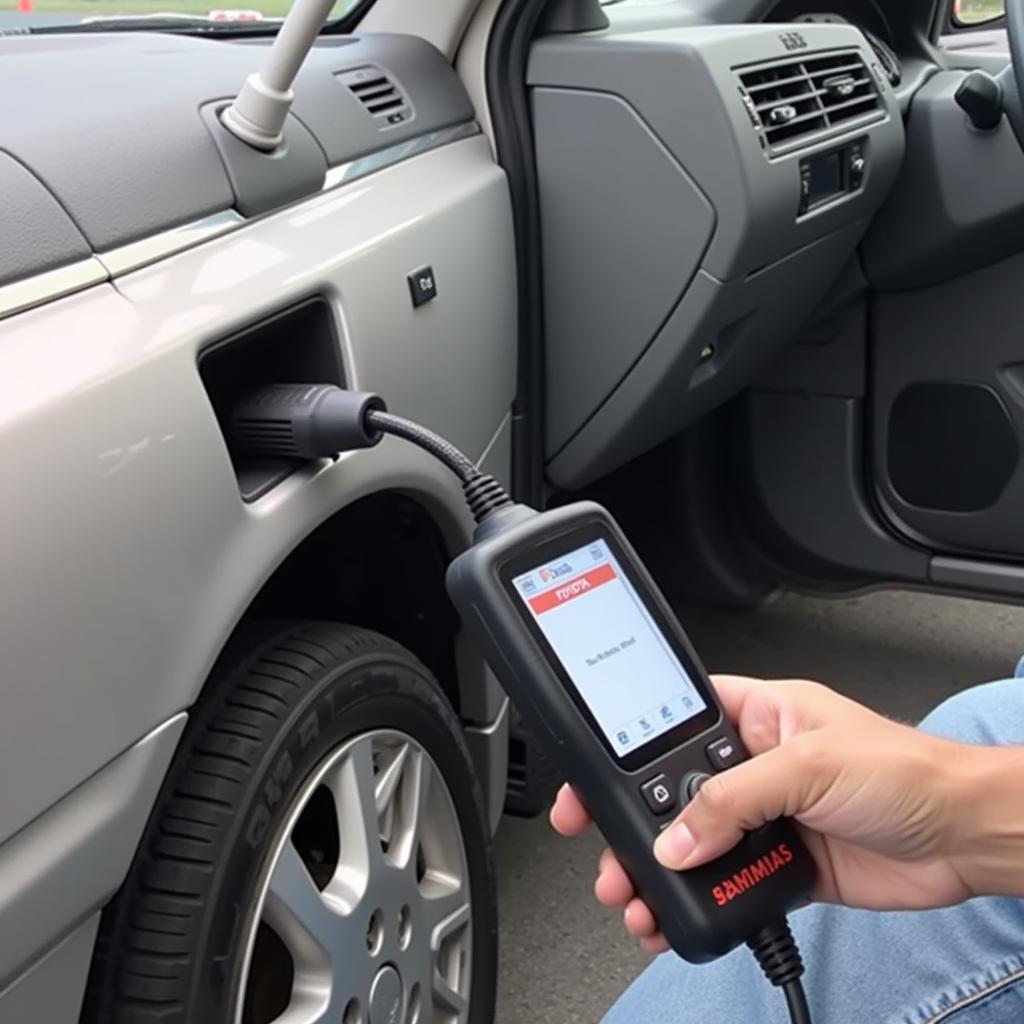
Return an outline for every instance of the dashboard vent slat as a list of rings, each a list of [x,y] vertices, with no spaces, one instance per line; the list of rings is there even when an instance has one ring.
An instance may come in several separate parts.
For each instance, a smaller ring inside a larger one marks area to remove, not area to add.
[[[775,155],[798,149],[854,124],[884,118],[885,110],[874,78],[857,50],[814,54],[733,69],[739,77],[740,91],[750,119],[770,154]]]
[[[400,86],[391,76],[379,68],[370,66],[340,73],[336,76],[349,90],[382,129],[403,123],[409,120],[413,114],[412,108]]]
[[[858,60],[857,61],[828,66],[824,70],[816,71],[811,68],[808,69],[812,76],[823,74],[830,74],[856,71],[861,72],[866,70],[862,61]],[[808,65],[813,65],[814,61],[808,61]]]

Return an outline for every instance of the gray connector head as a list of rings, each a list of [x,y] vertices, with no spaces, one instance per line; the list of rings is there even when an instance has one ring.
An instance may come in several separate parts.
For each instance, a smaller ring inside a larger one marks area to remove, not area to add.
[[[330,384],[278,384],[265,386],[245,396],[234,408],[229,428],[229,443],[236,450],[266,457],[294,459],[311,459],[329,457],[342,452],[371,447],[380,441],[382,433],[366,424],[369,410],[387,411],[384,401],[376,394],[346,390]]]

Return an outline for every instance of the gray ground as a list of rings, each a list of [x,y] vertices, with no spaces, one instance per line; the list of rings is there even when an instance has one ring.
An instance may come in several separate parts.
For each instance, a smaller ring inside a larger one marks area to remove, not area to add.
[[[768,676],[803,676],[817,678],[893,715],[915,719],[946,696],[974,682],[1009,675],[1024,646],[1024,608],[889,591],[837,602],[787,595],[753,616],[699,611],[684,613],[682,619],[710,669]],[[498,1024],[593,1024],[645,964],[646,958],[625,935],[616,916],[593,902],[591,889],[600,843],[596,835],[572,842],[556,839],[544,821],[505,820],[497,837],[502,921],[502,969]]]

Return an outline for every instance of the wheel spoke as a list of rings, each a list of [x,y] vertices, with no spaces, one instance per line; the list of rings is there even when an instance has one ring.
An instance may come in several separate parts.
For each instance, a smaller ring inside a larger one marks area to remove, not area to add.
[[[408,743],[402,743],[396,748],[392,748],[392,758],[376,777],[374,791],[379,835],[381,839],[382,847],[390,852],[395,839],[395,828],[400,791],[410,747]]]
[[[372,743],[368,738],[356,742],[352,749],[326,781],[333,795],[339,831],[339,857],[335,874],[325,890],[348,912],[357,906],[367,888],[371,876],[382,857],[377,816]]]
[[[461,885],[454,884],[449,888],[433,896],[425,896],[423,902],[424,914],[431,937],[431,950],[436,956],[446,941],[470,922],[470,905]]]
[[[375,803],[378,816],[382,818],[392,804],[400,782],[410,750],[409,743],[403,743],[397,749],[391,761],[377,776],[375,784]]]
[[[436,968],[433,977],[433,990],[434,1002],[445,1010],[456,1015],[457,1019],[461,1020],[467,1009],[467,998],[454,987]]]
[[[416,854],[420,840],[430,792],[432,769],[422,751],[414,751],[406,757],[398,806],[397,826],[387,857],[399,868],[416,867]]]
[[[336,941],[335,930],[339,924],[339,919],[322,897],[291,841],[286,841],[271,874],[263,908],[263,919],[277,934],[291,952],[294,970],[291,999],[285,1012],[276,1020],[274,1024],[329,1024],[330,1019],[333,967],[332,947]]]
[[[289,1004],[282,1014],[274,1018],[271,1024],[336,1024],[338,1016],[329,999],[317,999],[304,992],[293,989],[293,993]]]
[[[284,844],[270,879],[263,911],[263,917],[290,949],[297,960],[301,958],[326,966],[334,939],[332,933],[339,923],[338,918],[317,889],[293,844],[289,841]]]
[[[435,1006],[439,1007],[446,1015],[441,1019],[462,1022],[468,1010],[468,965],[471,955],[471,915],[469,903],[463,886],[450,878],[443,882],[436,877],[425,880],[433,890],[433,895],[424,894],[423,908],[430,936],[430,948],[433,965],[432,974],[432,987]]]

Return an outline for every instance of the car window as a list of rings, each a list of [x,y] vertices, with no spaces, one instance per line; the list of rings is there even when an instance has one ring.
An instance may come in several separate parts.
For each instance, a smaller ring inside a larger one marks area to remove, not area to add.
[[[264,23],[271,29],[284,17],[291,5],[291,0],[235,0],[238,6],[231,6],[232,0],[15,0],[10,4],[0,5],[0,34],[21,29],[59,29],[63,26],[94,24],[100,29],[105,22],[122,22],[126,19],[139,19],[138,29],[174,27],[176,22],[185,30],[194,24],[201,27],[207,22],[217,25],[255,26]],[[360,0],[337,0],[331,15],[332,20],[344,17],[360,4]],[[130,27],[118,23],[117,28]]]
[[[955,24],[963,26],[976,25],[1002,17],[1005,12],[1005,0],[954,0],[953,7],[953,20]]]

